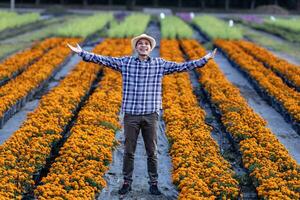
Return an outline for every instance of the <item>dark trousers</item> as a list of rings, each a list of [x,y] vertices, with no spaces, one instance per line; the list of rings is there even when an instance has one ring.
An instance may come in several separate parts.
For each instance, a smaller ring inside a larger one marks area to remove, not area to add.
[[[132,182],[132,178],[134,166],[134,156],[136,148],[137,140],[140,130],[141,130],[147,154],[147,168],[150,181],[148,182],[149,184],[153,183],[157,183],[158,176],[157,169],[157,127],[158,115],[155,111],[155,113],[143,115],[133,115],[125,113],[124,118],[124,123],[125,145],[123,161],[123,170],[124,180],[130,183]]]

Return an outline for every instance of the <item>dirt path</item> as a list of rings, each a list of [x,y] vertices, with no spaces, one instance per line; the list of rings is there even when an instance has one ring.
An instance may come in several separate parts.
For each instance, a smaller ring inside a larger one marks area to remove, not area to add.
[[[98,198],[98,200],[130,199],[131,200],[135,199],[138,200],[153,200],[155,199],[160,200],[173,199],[177,199],[177,191],[175,187],[172,183],[171,176],[171,172],[172,166],[170,158],[168,154],[169,144],[164,132],[164,127],[162,119],[160,119],[158,125],[157,133],[158,135],[158,175],[159,173],[158,184],[160,189],[163,194],[159,196],[156,196],[149,194],[149,189],[147,167],[147,157],[141,133],[139,134],[137,144],[135,155],[132,187],[132,191],[125,195],[121,197],[118,193],[119,188],[121,188],[123,182],[122,167],[123,163],[124,141],[125,139],[123,130],[116,133],[116,138],[121,144],[114,150],[113,155],[113,160],[110,166],[109,171],[105,174],[105,178],[107,182],[107,187],[102,190]]]
[[[227,78],[229,80],[236,86],[238,87],[242,95],[247,101],[250,107],[257,113],[261,116],[268,122],[268,126],[277,137],[282,144],[287,148],[291,156],[300,164],[300,137],[278,112],[259,96],[252,86],[248,81],[237,69],[233,67],[225,57],[225,56],[220,53],[216,56],[215,60]]]

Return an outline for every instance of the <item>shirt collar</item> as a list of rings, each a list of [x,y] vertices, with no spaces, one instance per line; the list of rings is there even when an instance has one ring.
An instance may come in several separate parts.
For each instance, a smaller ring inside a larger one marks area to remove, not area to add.
[[[146,62],[151,62],[152,61],[152,57],[148,56],[148,59],[147,57]],[[134,56],[135,61],[137,61],[141,62],[141,61],[138,56]]]

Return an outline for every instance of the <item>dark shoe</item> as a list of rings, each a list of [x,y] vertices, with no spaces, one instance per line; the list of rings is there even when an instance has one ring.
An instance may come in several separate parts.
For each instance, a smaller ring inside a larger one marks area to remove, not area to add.
[[[151,184],[149,190],[151,194],[156,195],[161,195],[161,193],[159,189],[158,188],[157,184]]]
[[[129,184],[129,183],[125,181],[123,184],[122,188],[120,189],[119,189],[118,193],[121,195],[123,195],[129,192],[130,190],[131,192],[131,184]]]

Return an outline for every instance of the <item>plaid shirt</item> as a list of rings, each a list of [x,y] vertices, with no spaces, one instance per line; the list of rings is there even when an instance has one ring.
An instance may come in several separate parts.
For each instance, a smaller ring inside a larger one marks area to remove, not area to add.
[[[117,57],[104,56],[84,51],[78,54],[86,61],[104,65],[120,72],[121,72],[123,80],[122,103],[121,112],[137,115],[149,114],[155,112],[159,113],[160,109],[162,109],[162,80],[163,76],[175,72],[181,72],[193,69],[197,67],[203,67],[207,63],[207,59],[203,58],[196,60],[180,63],[167,61],[161,58],[148,57],[147,61],[142,61],[137,57],[133,56]]]

